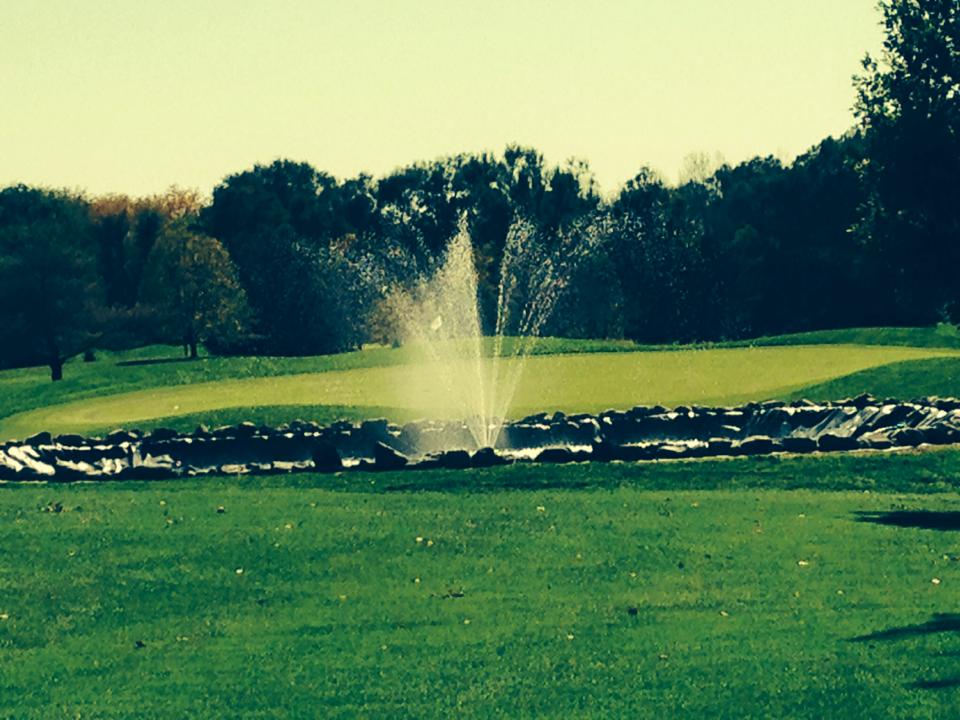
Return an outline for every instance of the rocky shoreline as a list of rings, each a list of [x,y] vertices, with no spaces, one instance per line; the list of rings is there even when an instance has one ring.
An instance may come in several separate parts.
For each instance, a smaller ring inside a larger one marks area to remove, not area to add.
[[[354,423],[343,421],[324,426],[299,420],[275,428],[245,423],[213,429],[201,427],[188,434],[162,428],[147,432],[120,429],[98,438],[44,433],[0,445],[0,481],[67,481],[150,480],[218,474],[260,474],[300,472],[374,471],[439,468],[462,469],[520,462],[559,463],[593,461],[646,461],[702,457],[823,452],[960,444],[960,399],[931,397],[911,401],[881,400],[865,395],[839,402],[815,403],[810,401],[749,403],[738,407],[644,407],[593,414],[542,413],[505,424],[497,447],[470,451],[472,440],[466,425],[460,422],[417,421],[400,426],[381,419]]]

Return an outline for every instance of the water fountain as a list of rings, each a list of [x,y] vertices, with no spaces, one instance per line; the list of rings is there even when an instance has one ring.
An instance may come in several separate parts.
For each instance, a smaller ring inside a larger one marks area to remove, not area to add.
[[[401,300],[402,333],[421,361],[409,367],[428,374],[441,404],[424,406],[424,420],[396,426],[383,419],[358,423],[338,422],[325,426],[297,420],[278,427],[259,427],[249,423],[187,433],[162,428],[147,432],[120,430],[98,438],[39,433],[30,438],[0,444],[0,480],[62,481],[162,478],[216,474],[315,472],[484,467],[518,461],[549,463],[669,460],[718,456],[872,450],[960,443],[960,399],[930,397],[908,402],[862,396],[833,403],[768,401],[732,408],[642,407],[591,414],[540,413],[516,420],[508,419],[524,367],[574,270],[608,234],[599,220],[547,240],[525,222],[515,222],[508,232],[499,273],[494,337],[483,337],[474,250],[464,221],[436,269]]]
[[[413,365],[419,372],[427,371],[441,390],[442,405],[421,406],[425,415],[441,416],[446,420],[463,420],[475,449],[497,446],[512,401],[522,377],[527,357],[535,350],[540,336],[577,264],[602,238],[596,223],[580,226],[562,234],[551,244],[527,221],[516,220],[508,230],[499,269],[495,326],[493,337],[484,337],[480,311],[476,260],[465,217],[461,219],[458,233],[452,239],[438,268],[403,297],[399,319],[401,335],[419,360]],[[410,404],[416,408],[418,398],[410,398]]]

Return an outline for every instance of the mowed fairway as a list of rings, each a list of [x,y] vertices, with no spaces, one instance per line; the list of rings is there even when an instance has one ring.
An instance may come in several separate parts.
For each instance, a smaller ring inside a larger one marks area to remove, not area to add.
[[[510,413],[515,416],[542,410],[595,411],[645,404],[722,404],[786,396],[804,387],[889,363],[927,358],[957,356],[957,350],[869,345],[796,346],[539,355],[529,357]],[[355,408],[356,415],[379,415],[387,407],[399,418],[442,414],[446,403],[436,372],[428,366],[390,363],[390,354],[382,354],[386,365],[320,372],[257,377],[159,387],[114,394],[105,386],[95,397],[33,409],[0,419],[0,437],[18,437],[42,430],[57,432],[80,432],[143,423],[153,419],[205,413],[239,407],[317,405]],[[298,415],[295,407],[290,409],[290,419]]]
[[[960,715],[960,537],[959,452],[625,465],[503,468],[493,471],[307,476],[253,480],[225,478],[157,483],[9,487],[0,494],[0,685],[0,716],[14,718],[448,717],[745,718],[946,718]]]
[[[694,718],[960,718],[960,449],[921,451],[624,464],[521,465],[485,470],[202,478],[157,482],[0,485],[0,701],[0,718],[330,718],[381,717]],[[165,422],[236,421],[266,410],[277,423],[309,410],[316,417],[422,414],[442,405],[435,375],[383,349],[317,359],[223,358],[191,363],[75,364],[63,384],[51,384],[36,370],[0,372],[0,436]],[[798,345],[778,347],[572,353],[532,356],[518,394],[514,414],[543,409],[596,410],[645,403],[723,403],[809,393],[825,398],[872,389],[898,395],[953,394],[960,385],[960,356],[955,349],[874,345]]]

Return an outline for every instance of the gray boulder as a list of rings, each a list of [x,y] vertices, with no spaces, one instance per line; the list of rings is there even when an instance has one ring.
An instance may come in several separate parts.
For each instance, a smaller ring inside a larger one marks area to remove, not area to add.
[[[435,457],[439,467],[449,469],[465,469],[470,467],[471,463],[471,456],[466,450],[450,450],[441,453]]]
[[[382,442],[376,442],[373,449],[374,457],[374,462],[377,470],[389,471],[402,469],[408,464],[409,460],[406,456],[390,446]]]
[[[336,472],[343,469],[343,465],[342,460],[335,446],[327,441],[319,441],[315,446],[313,450],[312,457],[314,469],[318,472]]]
[[[471,466],[477,468],[491,467],[508,464],[513,461],[498,454],[493,448],[485,447],[476,451],[471,458]]]

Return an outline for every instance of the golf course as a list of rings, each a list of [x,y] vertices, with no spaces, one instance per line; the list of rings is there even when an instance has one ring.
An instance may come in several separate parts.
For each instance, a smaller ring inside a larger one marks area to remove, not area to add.
[[[0,491],[0,700],[0,717],[412,717],[856,717],[939,718],[960,715],[960,450],[949,447],[902,451],[636,463],[522,464],[490,469],[282,475],[67,484],[9,483]],[[123,426],[188,428],[251,419],[257,422],[411,417],[430,407],[430,384],[403,349],[378,348],[317,358],[218,358],[178,361],[175,348],[157,346],[68,363],[63,382],[52,384],[40,368],[0,372],[0,435],[18,438],[37,431],[95,433]],[[720,404],[776,398],[838,399],[867,391],[882,396],[960,395],[960,341],[940,329],[867,329],[765,339],[725,346],[656,348],[588,341],[545,341],[528,360],[513,410],[591,411],[645,404]]]
[[[72,362],[66,380],[53,386],[40,368],[0,372],[0,437],[21,437],[43,430],[55,433],[108,431],[121,426],[153,427],[163,424],[190,429],[200,422],[214,424],[247,420],[281,422],[299,417],[323,421],[387,416],[397,421],[442,413],[445,389],[436,383],[434,369],[409,349],[377,348],[339,355],[310,358],[209,358],[183,363],[176,347],[154,346],[131,352],[105,355],[96,363]],[[880,396],[960,395],[960,337],[931,329],[878,329],[777,337],[713,347],[638,347],[630,343],[544,339],[527,359],[510,411],[513,416],[540,411],[590,412],[644,405],[727,405],[746,401],[806,397],[832,400],[868,391]]]

